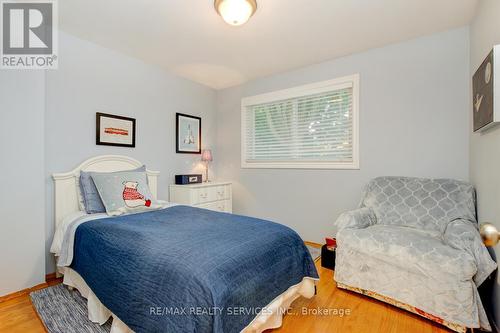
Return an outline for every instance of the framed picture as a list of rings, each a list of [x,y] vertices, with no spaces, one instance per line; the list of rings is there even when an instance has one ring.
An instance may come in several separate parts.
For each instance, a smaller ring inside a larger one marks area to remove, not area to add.
[[[176,113],[176,152],[178,153],[201,154],[201,119],[202,118],[179,113]]]
[[[127,147],[135,147],[136,131],[136,119],[101,113],[96,113],[96,144],[101,145]]]
[[[495,121],[494,116],[494,77],[496,74],[494,70],[495,66],[495,52],[499,52],[495,46],[495,49],[491,51],[473,76],[473,126],[474,132],[488,127]]]

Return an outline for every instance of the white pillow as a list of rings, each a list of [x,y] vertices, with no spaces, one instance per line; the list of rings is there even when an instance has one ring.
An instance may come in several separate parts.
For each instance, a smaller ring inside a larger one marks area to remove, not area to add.
[[[79,209],[81,211],[85,211],[85,206],[83,198],[83,194],[81,192],[80,179],[80,175],[79,173],[76,177],[77,196]]]

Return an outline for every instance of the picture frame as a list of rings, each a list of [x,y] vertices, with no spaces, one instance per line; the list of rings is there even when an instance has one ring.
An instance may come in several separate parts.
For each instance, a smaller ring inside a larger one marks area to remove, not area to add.
[[[96,145],[110,146],[135,148],[136,143],[136,119],[127,117],[97,112],[96,115]]]
[[[474,131],[477,131],[486,126],[493,121],[493,68],[492,64],[494,63],[493,51],[491,51],[473,76],[473,98],[474,108],[473,119]]]
[[[194,116],[180,113],[176,113],[176,153],[191,154],[201,154],[201,117]]]
[[[497,100],[500,98],[498,86],[500,72],[499,68],[500,64],[500,45],[495,45],[481,64],[473,76],[472,80],[473,98],[473,132],[483,132],[500,123],[500,108]]]

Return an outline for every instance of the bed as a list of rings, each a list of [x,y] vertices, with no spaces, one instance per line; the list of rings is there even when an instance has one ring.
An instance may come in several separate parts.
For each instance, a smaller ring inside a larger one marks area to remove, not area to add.
[[[78,192],[78,178],[81,171],[109,172],[129,170],[143,166],[141,162],[125,156],[106,155],[89,159],[70,172],[53,176],[55,183],[55,214],[56,232],[52,249],[56,256],[58,272],[64,275],[63,284],[78,290],[88,301],[89,320],[102,324],[113,317],[111,333],[144,332],[259,332],[281,326],[283,315],[294,300],[301,296],[313,298],[318,277],[313,261],[302,240],[294,231],[280,224],[258,219],[163,202],[160,209],[112,217],[101,214],[86,214],[80,211]],[[156,200],[158,172],[146,170],[149,187]]]

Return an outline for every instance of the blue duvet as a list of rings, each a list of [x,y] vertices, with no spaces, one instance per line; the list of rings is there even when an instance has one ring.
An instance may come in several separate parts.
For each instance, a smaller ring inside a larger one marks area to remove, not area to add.
[[[175,206],[168,209],[91,221],[82,224],[76,229],[73,261],[71,267],[81,275],[102,303],[132,329],[136,332],[239,332],[249,324],[262,308],[291,286],[300,283],[304,277],[318,278],[314,264],[301,238],[291,229],[279,224],[257,219],[184,206]]]

